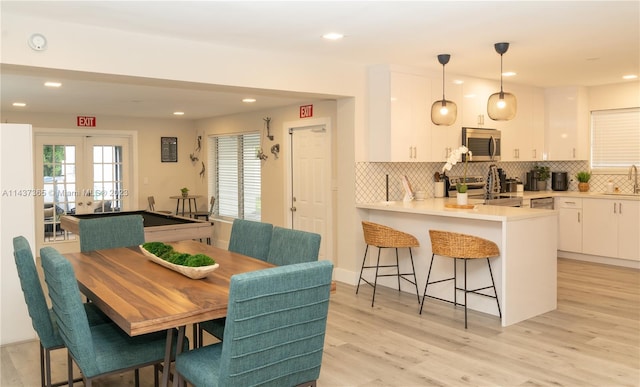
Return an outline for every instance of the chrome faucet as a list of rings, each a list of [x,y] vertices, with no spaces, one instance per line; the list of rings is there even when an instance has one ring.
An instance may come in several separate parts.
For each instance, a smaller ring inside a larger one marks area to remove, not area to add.
[[[629,169],[628,176],[628,180],[632,180],[632,173],[634,177],[633,193],[636,194],[640,193],[640,188],[638,185],[638,173],[637,168],[633,163]]]

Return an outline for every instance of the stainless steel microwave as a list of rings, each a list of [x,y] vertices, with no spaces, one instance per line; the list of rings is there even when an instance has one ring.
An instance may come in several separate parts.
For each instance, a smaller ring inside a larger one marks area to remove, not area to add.
[[[495,129],[478,128],[462,127],[462,144],[468,148],[472,152],[472,157],[470,161],[500,161],[501,149],[501,134],[499,130]]]

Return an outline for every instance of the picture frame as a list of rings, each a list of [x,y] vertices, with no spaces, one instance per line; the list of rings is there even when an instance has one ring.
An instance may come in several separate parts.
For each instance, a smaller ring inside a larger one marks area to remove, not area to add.
[[[177,137],[161,137],[161,162],[178,162],[177,143]]]

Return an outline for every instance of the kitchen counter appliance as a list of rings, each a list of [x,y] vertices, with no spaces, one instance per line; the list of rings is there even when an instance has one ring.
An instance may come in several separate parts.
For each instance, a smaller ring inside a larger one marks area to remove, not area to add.
[[[552,190],[557,191],[567,191],[568,189],[568,173],[566,172],[552,172]]]
[[[541,198],[532,198],[530,201],[530,208],[545,209],[554,209],[554,201],[553,197],[545,197]]]

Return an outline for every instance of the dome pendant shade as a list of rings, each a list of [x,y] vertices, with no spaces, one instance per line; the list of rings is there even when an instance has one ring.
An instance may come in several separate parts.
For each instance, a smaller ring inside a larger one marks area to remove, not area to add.
[[[507,92],[499,92],[491,95],[488,100],[487,107],[487,111],[488,115],[492,120],[501,121],[511,120],[511,119],[515,118],[517,110],[517,101],[515,95]]]
[[[501,121],[511,120],[511,119],[515,118],[517,110],[517,101],[515,95],[503,91],[503,82],[502,78],[503,68],[502,58],[504,53],[506,53],[509,47],[509,43],[502,42],[504,43],[497,43],[494,45],[496,52],[500,54],[501,69],[500,72],[500,92],[492,94],[489,98],[487,104],[487,111],[488,115],[492,120]]]
[[[444,91],[445,85],[445,72],[444,67],[449,62],[450,56],[449,54],[439,54],[437,57],[439,62],[443,67],[443,76],[442,80],[443,84],[442,88],[443,92],[442,100],[435,101],[432,105],[431,112],[431,120],[435,125],[448,126],[452,125],[455,123],[457,116],[457,107],[455,103],[445,99],[445,95]]]
[[[438,100],[433,103],[431,109],[431,119],[433,123],[437,125],[448,126],[452,125],[455,123],[457,115],[457,106],[454,102],[447,100]]]

